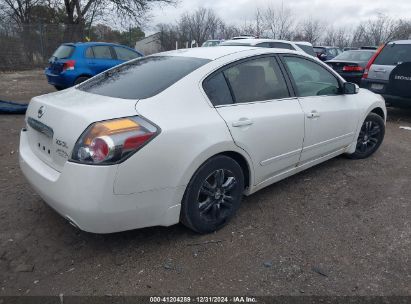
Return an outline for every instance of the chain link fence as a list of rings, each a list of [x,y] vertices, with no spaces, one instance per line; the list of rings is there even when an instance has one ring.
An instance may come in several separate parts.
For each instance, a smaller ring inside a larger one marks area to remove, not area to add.
[[[36,68],[42,68],[46,66],[50,57],[60,44],[70,42],[79,42],[88,40],[119,43],[118,39],[109,33],[99,32],[97,33],[89,31],[78,25],[50,24],[32,24],[23,26],[7,25],[2,24],[0,27],[0,71],[16,70],[20,70]],[[132,41],[126,44],[134,45]]]

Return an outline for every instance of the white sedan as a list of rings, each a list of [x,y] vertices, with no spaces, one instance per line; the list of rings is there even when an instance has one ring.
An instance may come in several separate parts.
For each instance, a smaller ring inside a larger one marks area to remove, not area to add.
[[[200,233],[212,232],[226,224],[239,208],[243,194],[249,195],[264,187],[343,153],[357,159],[368,157],[378,149],[384,138],[386,111],[383,97],[345,81],[326,65],[302,53],[289,50],[232,46],[226,47],[189,49],[162,53],[131,61],[107,71],[73,88],[33,98],[26,114],[26,127],[21,131],[20,146],[20,166],[29,182],[45,201],[72,224],[83,230],[96,233],[108,233],[156,225],[169,226],[180,222]]]

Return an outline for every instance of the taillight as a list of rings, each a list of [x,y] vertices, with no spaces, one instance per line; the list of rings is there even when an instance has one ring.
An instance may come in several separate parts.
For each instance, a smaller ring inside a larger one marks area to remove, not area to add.
[[[70,60],[66,61],[63,65],[63,71],[70,70],[74,70],[75,64],[75,60]]]
[[[343,71],[348,72],[360,72],[364,70],[361,66],[344,66],[343,69]]]
[[[367,64],[363,74],[362,79],[367,79],[368,77],[369,72],[370,68],[378,56],[381,52],[385,45],[383,45],[379,47],[374,55],[372,56]]]
[[[106,165],[118,163],[123,161],[141,148],[156,136],[159,132],[158,128],[143,118],[138,116],[97,122],[89,126],[80,137],[73,150],[71,161],[87,164],[101,164]]]

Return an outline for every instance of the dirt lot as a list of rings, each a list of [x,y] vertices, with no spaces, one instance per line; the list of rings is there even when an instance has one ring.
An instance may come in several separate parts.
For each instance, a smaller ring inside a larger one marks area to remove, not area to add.
[[[339,157],[267,188],[245,199],[237,215],[230,224],[217,233],[203,236],[192,233],[181,225],[150,228],[109,235],[95,235],[78,231],[52,210],[34,193],[21,174],[18,164],[18,150],[19,130],[23,124],[23,116],[1,116],[0,121],[0,168],[0,295],[125,295],[193,295],[397,295],[411,295],[411,131],[399,129],[399,126],[411,126],[411,111],[390,109],[385,142],[374,156],[366,160],[354,161]],[[0,74],[0,99],[26,101],[32,96],[51,91],[40,71],[19,73]]]

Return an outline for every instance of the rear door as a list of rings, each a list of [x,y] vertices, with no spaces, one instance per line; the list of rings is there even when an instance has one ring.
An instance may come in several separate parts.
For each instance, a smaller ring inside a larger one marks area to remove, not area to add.
[[[333,74],[324,67],[313,60],[293,55],[283,55],[282,59],[292,79],[294,87],[303,110],[305,118],[305,132],[304,143],[300,161],[301,165],[338,151],[348,146],[353,142],[356,128],[359,118],[359,112],[357,109],[357,103],[355,95],[345,95],[341,94],[340,82]]]
[[[117,65],[114,52],[110,46],[106,45],[98,45],[90,47],[86,50],[86,54],[87,62],[91,71],[96,75],[116,65]]]
[[[258,184],[274,176],[292,169],[297,165],[302,148],[304,133],[304,116],[297,98],[291,95],[288,88],[282,71],[275,56],[263,56],[245,60],[231,65],[213,74],[204,81],[203,86],[206,93],[218,112],[225,121],[236,144],[247,152],[252,159],[256,178],[254,183]]]

